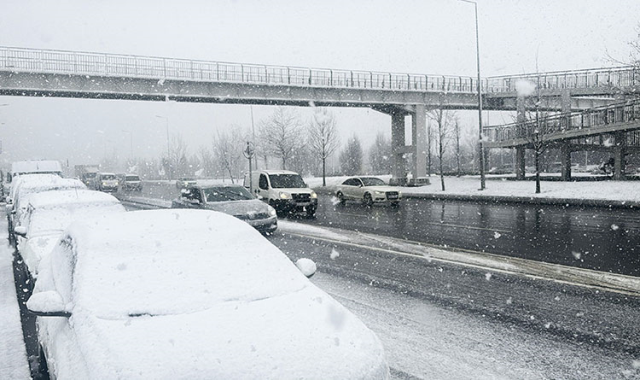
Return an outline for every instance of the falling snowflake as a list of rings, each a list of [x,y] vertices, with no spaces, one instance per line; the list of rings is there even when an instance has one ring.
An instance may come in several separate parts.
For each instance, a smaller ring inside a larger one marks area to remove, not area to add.
[[[512,304],[513,301],[511,297],[509,297],[506,302],[508,305]]]
[[[334,249],[332,249],[330,256],[331,259],[334,260],[339,257],[339,253]]]
[[[619,228],[619,226],[615,224],[613,224],[612,223],[611,228],[613,231],[617,231]]]
[[[485,276],[486,280],[489,281],[491,279],[492,275],[491,273],[486,273]]]
[[[496,231],[495,233],[494,231],[494,238],[497,239],[501,237],[501,234],[500,233]]]
[[[581,258],[581,254],[580,252],[572,251],[572,254],[576,260],[580,260]]]

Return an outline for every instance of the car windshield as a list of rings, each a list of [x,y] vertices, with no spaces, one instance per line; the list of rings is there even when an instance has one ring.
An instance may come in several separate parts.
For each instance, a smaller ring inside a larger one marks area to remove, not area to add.
[[[140,181],[140,180],[139,176],[135,175],[127,175],[126,177],[126,181]]]
[[[203,191],[205,195],[207,202],[221,202],[228,201],[249,200],[254,198],[250,192],[245,188],[241,186],[223,186],[219,187],[204,188]]]
[[[306,188],[307,186],[299,174],[270,174],[269,176],[272,188]]]
[[[365,187],[366,186],[385,186],[386,184],[384,181],[378,178],[372,177],[362,177],[361,179]]]
[[[116,176],[112,174],[105,174],[107,175],[102,175],[101,178],[103,180],[112,180],[116,179]]]

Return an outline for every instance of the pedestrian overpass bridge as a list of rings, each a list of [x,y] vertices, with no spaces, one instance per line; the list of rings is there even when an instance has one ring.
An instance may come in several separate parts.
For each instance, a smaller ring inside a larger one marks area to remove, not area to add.
[[[478,103],[478,82],[476,78],[464,76],[451,76],[278,66],[65,51],[0,47],[0,95],[12,96],[61,97],[73,98],[192,102],[203,103],[346,107],[366,107],[391,115],[395,178],[404,176],[403,154],[412,153],[414,179],[426,174],[426,111],[433,108],[456,109],[478,109],[481,105],[485,110],[514,111],[523,116],[525,99],[518,90],[523,83],[537,87],[538,109],[546,111],[579,111],[609,104],[640,92],[640,70],[634,66],[492,77],[480,79],[482,105]],[[412,116],[412,145],[405,146],[405,116]],[[508,146],[502,141],[494,147]]]

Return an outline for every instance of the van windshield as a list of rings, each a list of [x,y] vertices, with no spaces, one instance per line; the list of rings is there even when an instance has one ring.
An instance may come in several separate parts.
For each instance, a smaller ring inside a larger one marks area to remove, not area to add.
[[[299,174],[271,174],[269,176],[272,188],[306,188],[307,186]]]

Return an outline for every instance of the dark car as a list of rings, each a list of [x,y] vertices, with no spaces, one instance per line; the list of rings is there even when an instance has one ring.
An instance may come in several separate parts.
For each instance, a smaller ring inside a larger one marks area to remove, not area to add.
[[[247,189],[239,185],[219,185],[203,186],[195,185],[181,190],[180,198],[172,200],[172,208],[191,208],[212,210],[222,212],[233,216],[246,222],[261,232],[270,233],[277,229],[277,218],[275,209],[254,197]]]

